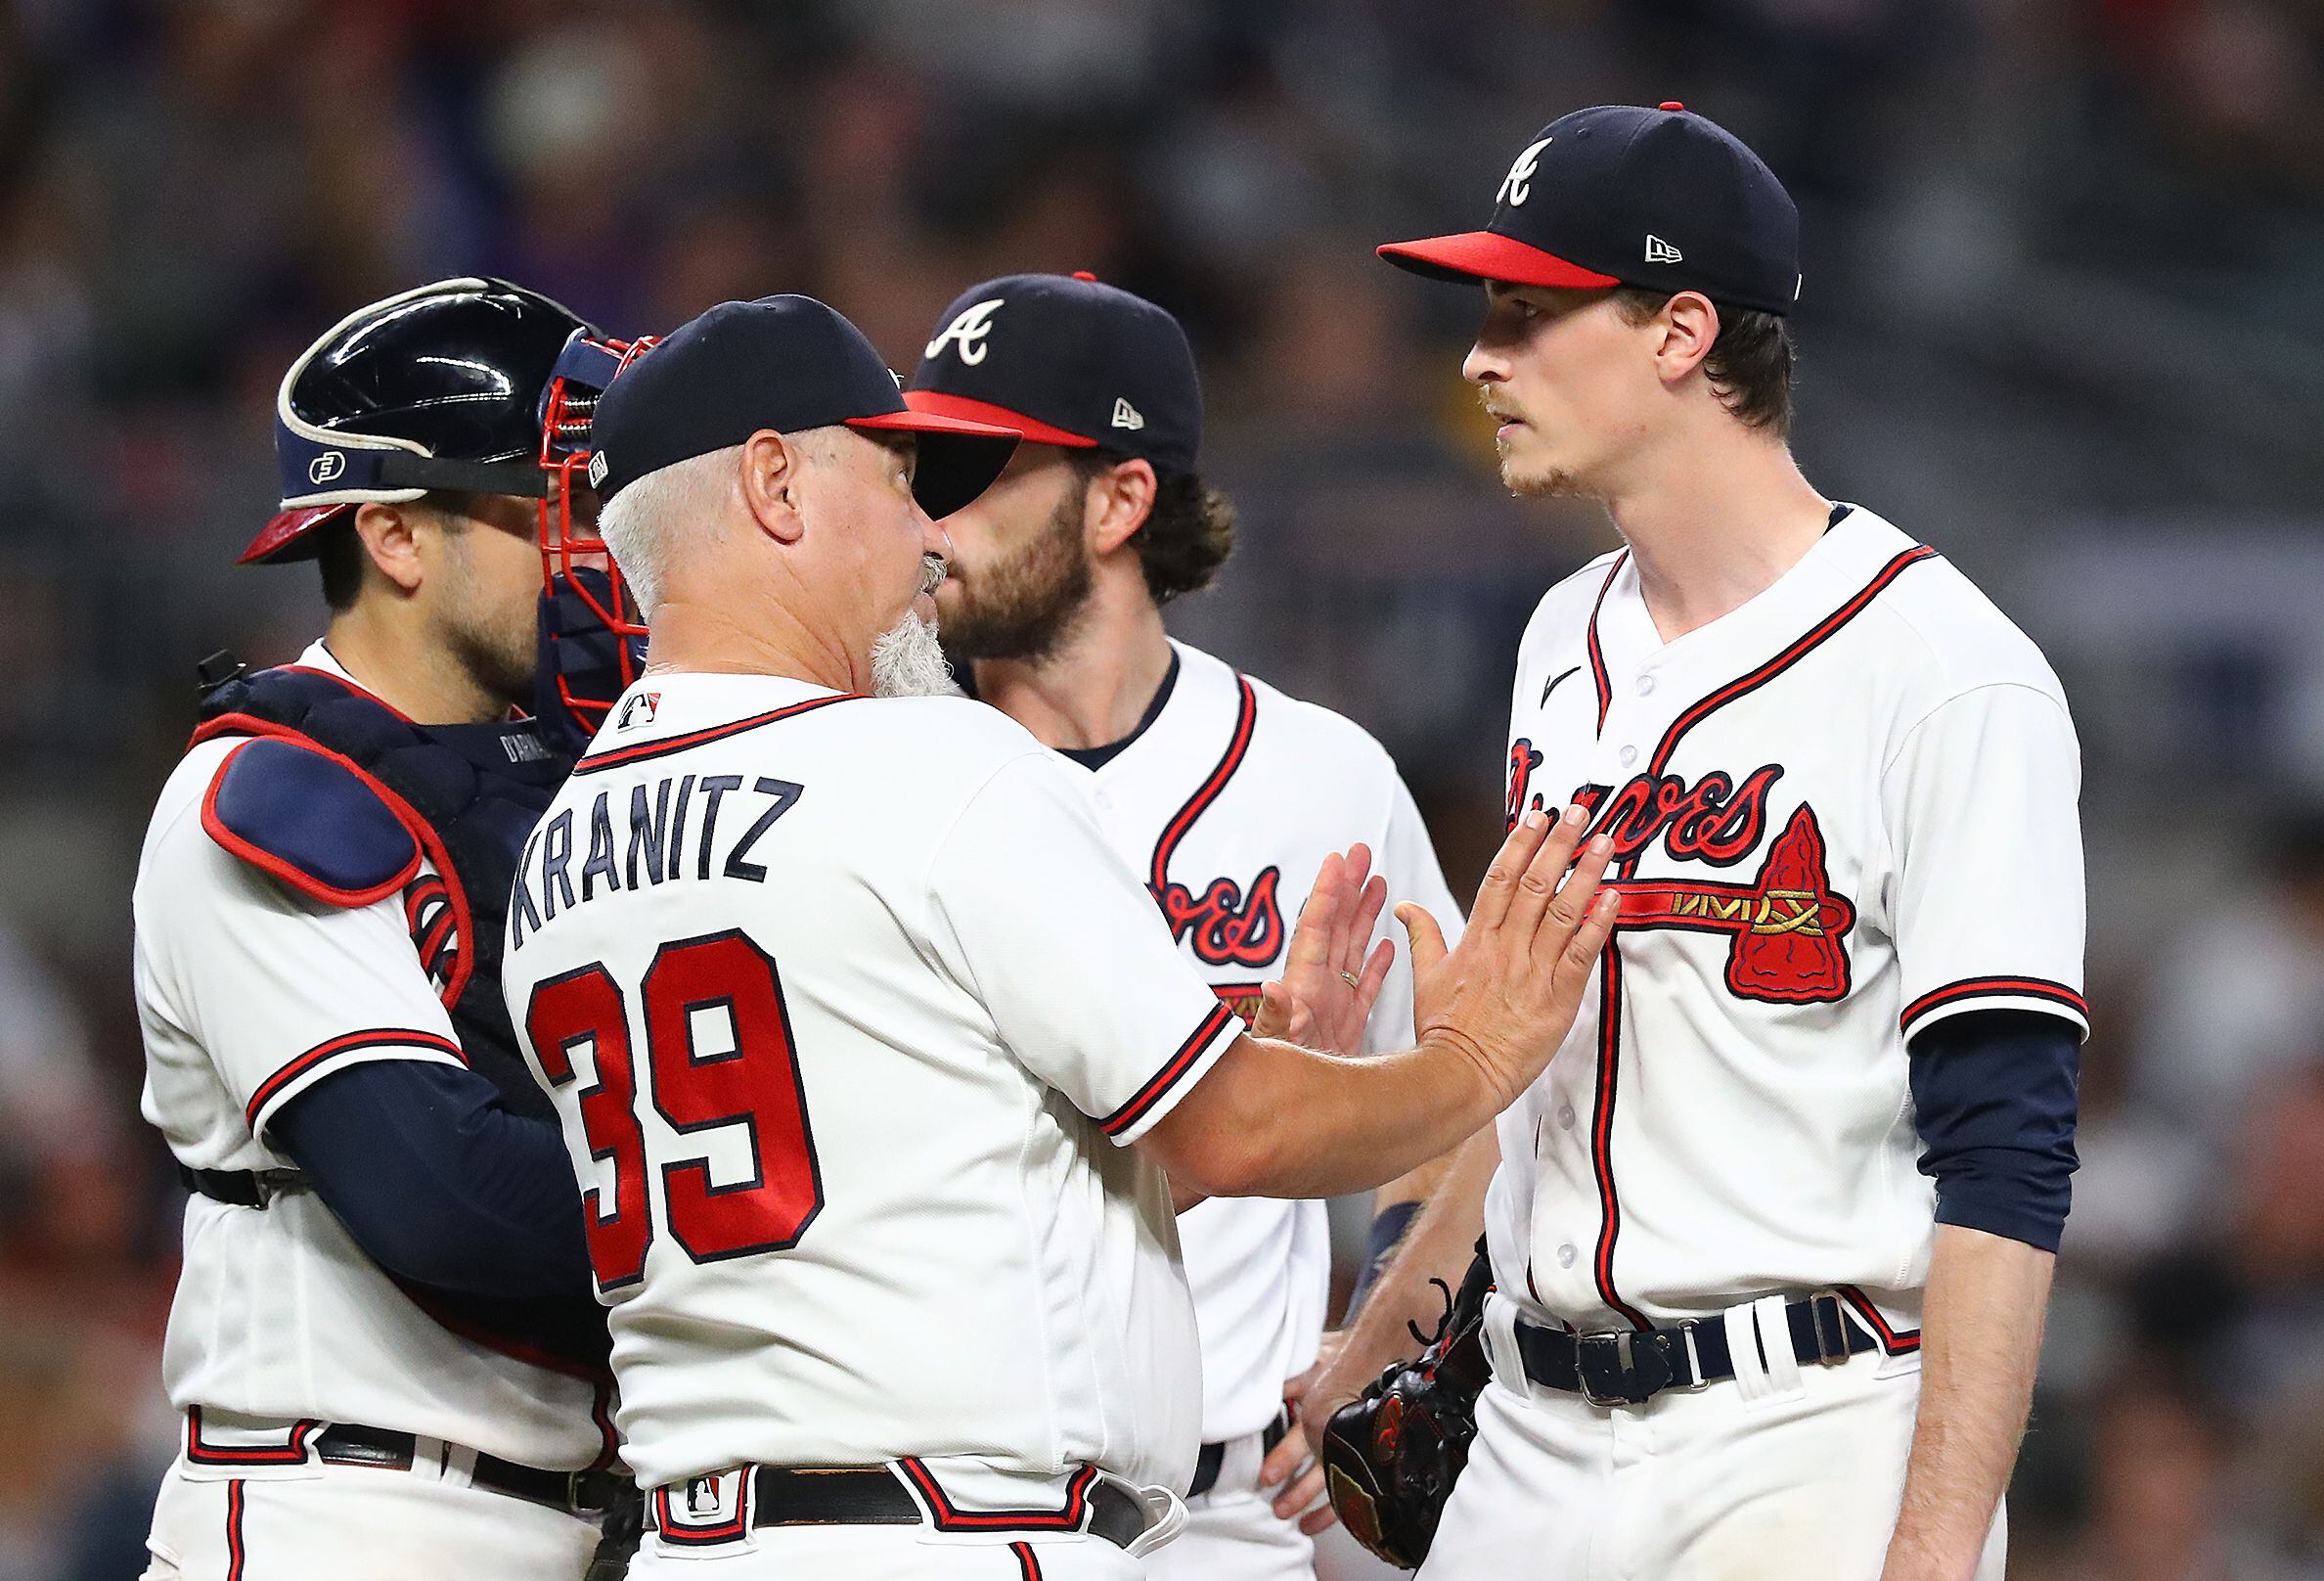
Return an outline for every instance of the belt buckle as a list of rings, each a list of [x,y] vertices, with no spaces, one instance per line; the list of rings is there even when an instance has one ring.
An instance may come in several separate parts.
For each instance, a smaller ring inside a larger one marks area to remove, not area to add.
[[[565,1495],[568,1510],[576,1514],[588,1512],[603,1513],[611,1510],[612,1501],[596,1499],[586,1491],[585,1484],[594,1473],[586,1468],[567,1471]]]
[[[1834,1291],[1819,1291],[1810,1296],[1808,1302],[1819,1364],[1828,1368],[1844,1364],[1853,1358],[1848,1343],[1849,1334],[1845,1313],[1840,1296]],[[1826,1322],[1827,1311],[1829,1316],[1829,1334]]]
[[[1577,1337],[1577,1378],[1585,1398],[1594,1406],[1607,1409],[1633,1402],[1634,1385],[1631,1378],[1632,1335],[1628,1332],[1584,1334]]]

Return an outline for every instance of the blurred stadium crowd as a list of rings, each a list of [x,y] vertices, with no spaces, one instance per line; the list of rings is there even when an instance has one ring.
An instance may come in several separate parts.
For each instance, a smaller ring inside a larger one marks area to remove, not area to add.
[[[1457,366],[1477,302],[1379,267],[1373,243],[1480,221],[1510,151],[1553,115],[1593,101],[1681,98],[1758,146],[1803,202],[1808,247],[1800,451],[1826,494],[1864,501],[1956,559],[2049,649],[2084,733],[2096,1033],[2085,1052],[2083,1163],[2034,1423],[2012,1507],[2016,1576],[2147,1581],[2324,1575],[2324,8],[2296,0],[15,0],[0,12],[0,579],[9,596],[0,727],[0,1576],[127,1581],[172,1427],[156,1377],[180,1202],[161,1149],[135,1117],[140,1057],[127,976],[128,885],[148,805],[192,721],[194,661],[218,648],[279,661],[320,623],[311,572],[231,566],[273,499],[267,403],[294,350],[354,304],[443,274],[506,273],[624,334],[665,331],[714,300],[798,290],[831,300],[908,369],[938,308],[966,282],[1013,269],[1089,269],[1172,306],[1193,330],[1213,401],[1208,470],[1240,503],[1241,544],[1222,588],[1174,611],[1184,636],[1369,725],[1403,764],[1462,889],[1497,837],[1507,675],[1517,632],[1542,587],[1609,541],[1592,511],[1508,502]],[[1993,764],[1989,816],[2009,817],[2009,764]]]

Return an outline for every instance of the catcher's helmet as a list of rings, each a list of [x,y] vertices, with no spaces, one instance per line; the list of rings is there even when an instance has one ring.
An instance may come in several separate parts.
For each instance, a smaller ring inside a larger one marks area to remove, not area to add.
[[[363,502],[408,502],[434,488],[546,499],[552,492],[542,462],[546,394],[570,340],[598,341],[598,333],[569,310],[543,295],[503,281],[467,278],[437,282],[360,308],[328,331],[294,361],[281,384],[276,408],[276,448],[282,482],[280,510],[240,558],[244,564],[310,558],[316,551],[315,529]]]

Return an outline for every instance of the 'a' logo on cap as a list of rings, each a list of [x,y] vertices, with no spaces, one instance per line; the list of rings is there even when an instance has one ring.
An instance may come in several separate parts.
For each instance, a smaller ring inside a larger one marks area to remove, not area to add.
[[[949,326],[924,347],[923,356],[933,359],[940,354],[948,342],[956,343],[961,363],[971,366],[980,364],[990,352],[985,340],[991,330],[991,316],[1004,302],[1006,298],[994,298],[973,304],[956,317]]]
[[[1525,148],[1511,165],[1497,194],[1497,203],[1505,203],[1511,206],[1520,206],[1526,203],[1530,195],[1530,181],[1536,173],[1541,155],[1553,139],[1545,137]]]

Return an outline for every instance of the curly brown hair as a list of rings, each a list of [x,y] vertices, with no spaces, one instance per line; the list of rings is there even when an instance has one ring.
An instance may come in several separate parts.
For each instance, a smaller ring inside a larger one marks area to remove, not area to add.
[[[1157,474],[1156,493],[1148,516],[1132,537],[1150,595],[1158,606],[1209,586],[1232,551],[1235,519],[1234,506],[1224,494],[1190,474]],[[1085,482],[1124,459],[1100,450],[1076,450],[1070,455],[1078,476]]]

